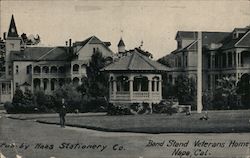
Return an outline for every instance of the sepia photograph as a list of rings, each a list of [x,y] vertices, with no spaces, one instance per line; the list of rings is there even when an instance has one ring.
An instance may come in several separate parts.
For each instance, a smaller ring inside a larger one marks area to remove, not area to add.
[[[250,0],[135,0],[92,0],[0,0],[0,158],[186,158],[250,158]]]

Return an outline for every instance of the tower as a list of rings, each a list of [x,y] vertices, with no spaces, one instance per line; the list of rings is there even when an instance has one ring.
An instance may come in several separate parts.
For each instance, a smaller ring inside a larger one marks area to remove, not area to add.
[[[122,39],[123,38],[121,38],[117,46],[118,46],[118,53],[125,53],[125,45]]]
[[[9,27],[9,28],[6,40],[6,46],[5,63],[5,68],[6,78],[10,78],[12,74],[12,67],[10,57],[10,52],[13,51],[20,51],[21,49],[21,39],[18,34],[14,18],[14,17],[12,14],[11,21]]]

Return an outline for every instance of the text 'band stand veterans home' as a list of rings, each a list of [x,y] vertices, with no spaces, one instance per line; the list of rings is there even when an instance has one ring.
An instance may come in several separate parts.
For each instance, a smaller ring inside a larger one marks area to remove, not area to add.
[[[162,99],[162,77],[161,72],[167,71],[167,67],[157,62],[152,60],[148,57],[143,54],[141,48],[135,48],[134,50],[130,50],[125,54],[128,54],[117,61],[107,66],[103,70],[109,72],[109,102],[114,104],[119,103],[141,103],[143,102],[151,104],[154,103],[159,103]]]

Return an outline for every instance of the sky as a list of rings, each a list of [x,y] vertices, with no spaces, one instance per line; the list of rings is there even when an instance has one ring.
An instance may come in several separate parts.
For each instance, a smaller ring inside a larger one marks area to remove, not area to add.
[[[70,38],[74,41],[82,41],[91,36],[94,35],[103,41],[108,41],[112,43],[111,48],[114,52],[117,52],[117,44],[122,36],[127,50],[137,47],[143,42],[143,49],[152,53],[155,60],[168,54],[176,48],[175,34],[179,31],[222,31],[224,32],[231,31],[236,27],[245,27],[250,25],[250,0],[195,0],[191,1],[185,0],[159,0],[153,1],[147,0],[143,1],[121,0],[114,1],[110,0],[106,1],[96,0],[92,1],[84,0],[68,0],[70,1],[56,0],[32,1],[17,0],[13,1],[1,0],[0,21],[0,35],[8,31],[11,16],[13,13],[19,35],[24,32],[28,35],[33,34],[39,34],[41,38],[41,45],[60,46],[65,45],[65,41]]]

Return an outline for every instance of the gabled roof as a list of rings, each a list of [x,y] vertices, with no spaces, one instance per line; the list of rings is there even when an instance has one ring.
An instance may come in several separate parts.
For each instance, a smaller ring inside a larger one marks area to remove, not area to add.
[[[7,37],[18,37],[18,34],[16,26],[14,19],[14,16],[12,15],[10,24]]]
[[[131,50],[130,53],[126,53],[129,55],[123,57],[119,60],[118,61],[111,64],[102,69],[104,71],[151,71],[149,72],[156,71],[167,71],[168,69],[169,68],[157,62],[152,60],[144,55],[143,55],[136,50],[138,49],[133,49],[135,50]]]
[[[28,47],[24,49],[26,50],[20,51],[12,51],[10,55],[11,59],[11,60],[16,61],[41,61],[45,60],[50,61],[62,61],[67,60],[67,51],[65,47]]]
[[[250,47],[250,31],[248,31],[235,45],[235,47]]]
[[[125,46],[123,39],[121,38],[117,46],[120,47],[121,46]]]
[[[96,36],[92,36],[83,41],[78,42],[80,41],[78,41],[73,44],[73,46],[81,46],[80,49],[78,49],[76,53],[80,51],[86,44],[102,44],[105,48],[111,52],[113,51],[107,46],[111,46],[108,44],[106,43],[108,42],[103,42],[98,38]]]

